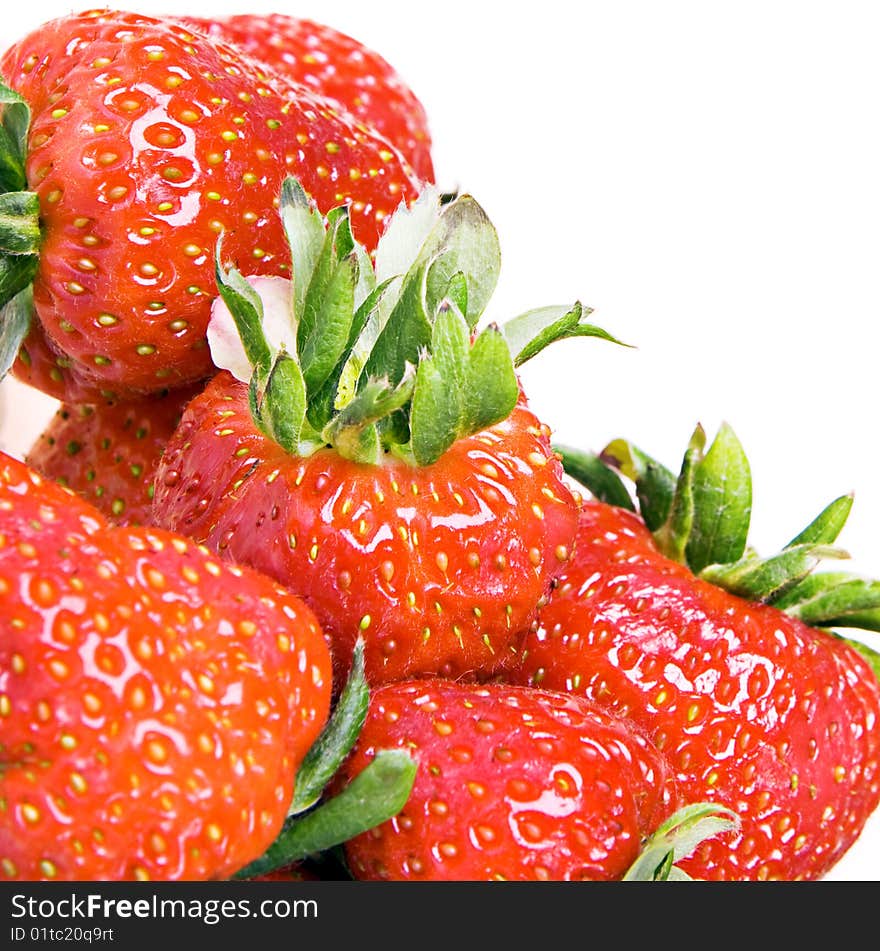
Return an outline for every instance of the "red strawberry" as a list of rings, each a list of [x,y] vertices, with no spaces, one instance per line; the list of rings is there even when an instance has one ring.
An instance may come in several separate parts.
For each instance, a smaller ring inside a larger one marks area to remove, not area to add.
[[[49,424],[27,453],[26,462],[45,477],[55,480],[90,500],[104,515],[117,524],[133,525],[150,523],[154,475],[161,453],[179,421],[185,404],[198,392],[197,388],[187,387],[167,393],[160,393],[138,400],[107,404],[62,404]]]
[[[489,676],[507,667],[569,552],[577,518],[577,502],[550,447],[547,428],[529,411],[519,389],[513,363],[558,336],[602,333],[581,322],[582,308],[548,308],[512,323],[526,340],[534,329],[540,343],[511,348],[496,326],[476,335],[473,328],[494,285],[497,256],[496,235],[478,205],[467,195],[441,207],[429,194],[412,210],[395,216],[377,251],[377,277],[353,248],[342,216],[330,215],[327,232],[299,185],[290,182],[281,203],[284,213],[296,221],[293,256],[304,262],[308,244],[314,265],[303,300],[281,286],[246,282],[233,271],[221,283],[230,312],[220,306],[211,330],[216,361],[233,369],[250,387],[225,372],[189,404],[157,470],[153,514],[157,523],[190,535],[225,556],[259,568],[304,596],[333,642],[339,673],[346,664],[358,631],[365,635],[367,675],[374,683],[425,674]],[[404,275],[379,280],[390,258]],[[244,342],[235,351],[233,319]],[[409,237],[418,238],[411,255],[404,253]]]
[[[701,879],[818,879],[830,869],[855,840],[880,801],[880,686],[865,657],[838,636],[807,624],[876,626],[879,585],[839,573],[809,573],[842,527],[851,499],[839,498],[778,555],[763,560],[745,547],[751,492],[746,459],[728,426],[703,456],[700,430],[689,451],[679,480],[627,444],[615,442],[605,454],[637,481],[642,515],[602,500],[584,503],[575,551],[527,643],[517,682],[570,691],[602,703],[637,722],[672,762],[683,797],[722,803],[739,813],[742,829],[732,844],[708,842],[681,866]],[[602,461],[568,452],[566,466],[605,500],[612,497],[631,507]]]
[[[34,359],[27,341],[14,372],[62,399],[95,399],[99,394],[138,395],[203,379],[213,370],[204,337],[215,289],[214,252],[222,232],[224,252],[247,273],[280,273],[288,264],[277,202],[281,181],[292,170],[304,179],[322,210],[345,202],[355,233],[368,249],[374,248],[385,217],[420,187],[406,163],[386,140],[302,85],[274,75],[240,51],[169,20],[123,12],[95,11],[50,21],[19,41],[1,58],[0,71],[22,100],[4,92],[6,122],[15,133],[5,140],[4,200],[13,225],[4,233],[2,303],[20,291],[14,325],[19,340],[27,328],[30,283],[33,278],[36,362],[45,369],[50,350],[60,386],[45,371],[30,375]]]
[[[296,598],[256,572],[223,564],[188,540],[157,530],[111,527],[94,507],[5,455],[0,460],[0,609],[4,632],[0,648],[0,714],[3,726],[3,769],[0,776],[0,871],[12,879],[198,879],[227,877],[262,853],[279,832],[292,797],[295,772],[325,721],[329,707],[330,663],[326,644],[311,612]]]
[[[183,21],[193,28],[234,44],[265,64],[274,72],[306,85],[317,93],[336,100],[356,117],[385,136],[409,162],[417,175],[426,183],[434,180],[431,152],[431,139],[424,107],[394,69],[384,58],[355,39],[327,25],[278,13],[234,15],[210,19],[187,17]]]
[[[583,698],[529,688],[491,684],[480,687],[436,679],[388,684],[373,691],[366,722],[351,757],[344,764],[338,783],[358,775],[379,749],[405,749],[419,762],[415,783],[405,807],[395,818],[346,842],[346,859],[355,878],[403,880],[619,880],[638,856],[642,841],[670,814],[677,802],[671,770],[657,750],[631,725]]]

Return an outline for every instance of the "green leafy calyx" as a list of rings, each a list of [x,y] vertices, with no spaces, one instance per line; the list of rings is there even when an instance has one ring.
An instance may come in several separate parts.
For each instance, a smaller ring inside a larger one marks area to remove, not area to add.
[[[353,237],[344,205],[322,216],[296,179],[288,178],[281,189],[280,213],[291,252],[291,280],[243,277],[237,269],[223,265],[222,241],[217,244],[216,273],[219,292],[208,333],[215,363],[249,384],[251,410],[258,426],[291,453],[305,456],[323,446],[333,446],[341,455],[361,463],[380,464],[389,452],[415,465],[430,465],[458,440],[506,419],[520,398],[516,368],[555,340],[576,336],[613,337],[585,320],[590,311],[579,304],[534,310],[503,325],[478,326],[499,278],[500,252],[497,235],[481,206],[467,193],[448,199],[428,188],[412,207],[401,207],[392,218],[372,260]],[[272,281],[286,284],[283,298]]]
[[[853,505],[852,495],[842,495],[830,503],[774,555],[760,557],[748,544],[752,499],[751,474],[747,457],[731,427],[723,423],[709,446],[702,427],[695,428],[677,475],[626,439],[614,439],[598,454],[564,446],[558,448],[566,471],[598,499],[639,513],[665,555],[688,566],[696,575],[748,600],[771,604],[812,625],[824,627],[854,627],[880,631],[880,583],[843,572],[814,571],[825,560],[849,557],[835,544]]]

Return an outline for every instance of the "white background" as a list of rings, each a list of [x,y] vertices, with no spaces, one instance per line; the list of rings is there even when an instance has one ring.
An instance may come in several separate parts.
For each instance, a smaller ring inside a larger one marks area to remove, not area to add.
[[[501,321],[531,307],[580,300],[596,309],[592,319],[637,349],[585,339],[555,346],[522,371],[533,407],[565,442],[598,450],[615,436],[626,436],[674,469],[697,421],[712,436],[722,420],[732,424],[750,456],[754,483],[752,543],[765,554],[784,544],[832,498],[853,490],[855,509],[839,542],[852,553],[851,570],[880,578],[880,454],[877,439],[880,272],[880,7],[868,1],[602,2],[481,3],[457,0],[437,4],[327,0],[294,4],[191,0],[183,4],[145,0],[130,7],[145,12],[232,13],[259,10],[311,17],[349,33],[385,55],[420,97],[430,116],[438,183],[474,194],[498,227],[503,253],[502,279],[486,317]],[[7,379],[0,445],[21,454],[35,438],[54,405]],[[880,880],[880,816],[875,815],[862,837],[829,877],[836,880]],[[3,49],[40,22],[81,7],[41,0],[7,5],[0,27]]]

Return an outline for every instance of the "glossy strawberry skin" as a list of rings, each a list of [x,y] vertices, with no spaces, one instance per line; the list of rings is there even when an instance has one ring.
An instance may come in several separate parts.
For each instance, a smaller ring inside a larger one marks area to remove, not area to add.
[[[717,801],[739,812],[743,828],[733,841],[709,840],[679,864],[692,876],[703,879],[819,879],[850,847],[880,800],[880,739],[877,734],[880,688],[866,663],[855,651],[826,632],[810,628],[775,608],[745,601],[694,577],[688,569],[661,556],[639,517],[607,504],[588,502],[583,506],[575,554],[540,616],[540,625],[527,638],[522,667],[511,679],[589,697],[636,721],[671,761],[686,801]]]
[[[357,633],[365,635],[367,675],[374,683],[425,674],[488,677],[511,665],[523,634],[535,618],[537,606],[567,558],[577,523],[577,500],[564,481],[545,428],[522,402],[505,422],[459,441],[434,464],[419,469],[389,455],[383,465],[355,465],[328,448],[303,459],[290,456],[255,427],[248,408],[247,387],[223,372],[189,404],[157,470],[153,508],[155,523],[187,534],[229,559],[258,568],[303,596],[333,642],[338,677],[345,673]]]
[[[403,748],[418,760],[414,788],[403,810],[393,819],[345,843],[347,861],[355,878],[372,880],[611,880],[620,879],[639,852],[641,842],[675,807],[676,793],[670,768],[658,751],[630,724],[583,698],[530,688],[490,684],[477,687],[436,678],[385,685],[373,692],[365,726],[339,780],[342,785],[360,772],[380,749]]]
[[[343,202],[349,205],[354,234],[372,250],[387,215],[418,192],[417,178],[387,141],[302,86],[272,75],[239,51],[167,20],[106,10],[50,21],[5,52],[0,69],[7,82],[29,102],[32,112],[26,168],[28,187],[39,195],[43,236],[33,298],[40,328],[33,338],[34,357],[25,349],[13,372],[61,399],[140,395],[202,379],[213,370],[204,335],[215,290],[214,251],[222,231],[224,257],[248,273],[283,273],[290,259],[276,205],[284,176],[296,173],[323,212]]]
[[[0,645],[0,710],[3,726],[3,770],[0,776],[0,869],[4,878],[101,880],[225,878],[260,854],[280,830],[292,794],[295,770],[325,721],[329,707],[330,663],[326,644],[309,608],[266,578],[225,564],[185,539],[150,529],[110,527],[93,506],[5,455],[0,462],[0,611],[5,633]]]
[[[154,475],[161,453],[179,421],[185,404],[198,392],[198,387],[186,387],[136,400],[107,404],[63,404],[27,453],[26,462],[45,477],[55,480],[87,499],[112,522],[122,525],[150,525]]]
[[[430,134],[425,108],[391,65],[379,54],[352,37],[324,24],[278,13],[244,14],[213,18],[185,18],[183,22],[195,29],[234,44],[275,72],[307,86],[316,93],[333,99],[360,120],[386,137],[408,161],[419,178],[426,182],[434,181]]]

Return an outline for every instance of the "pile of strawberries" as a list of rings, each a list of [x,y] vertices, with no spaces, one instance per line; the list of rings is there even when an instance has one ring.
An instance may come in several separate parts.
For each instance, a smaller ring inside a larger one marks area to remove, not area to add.
[[[544,307],[486,327],[481,320],[498,278],[499,238],[473,196],[442,194],[433,181],[428,124],[421,104],[381,56],[326,26],[278,15],[207,20],[104,10],[62,17],[25,36],[1,57],[0,370],[60,400],[60,411],[23,460],[0,455],[0,879],[217,879],[291,876],[407,880],[811,880],[823,877],[851,846],[880,802],[880,657],[840,629],[880,630],[880,582],[816,567],[832,556],[853,499],[835,498],[775,555],[761,556],[748,545],[751,484],[746,454],[727,425],[710,441],[698,426],[676,472],[622,438],[595,452],[551,444],[550,428],[531,411],[516,370],[550,344],[580,336],[615,341],[579,302]]]

